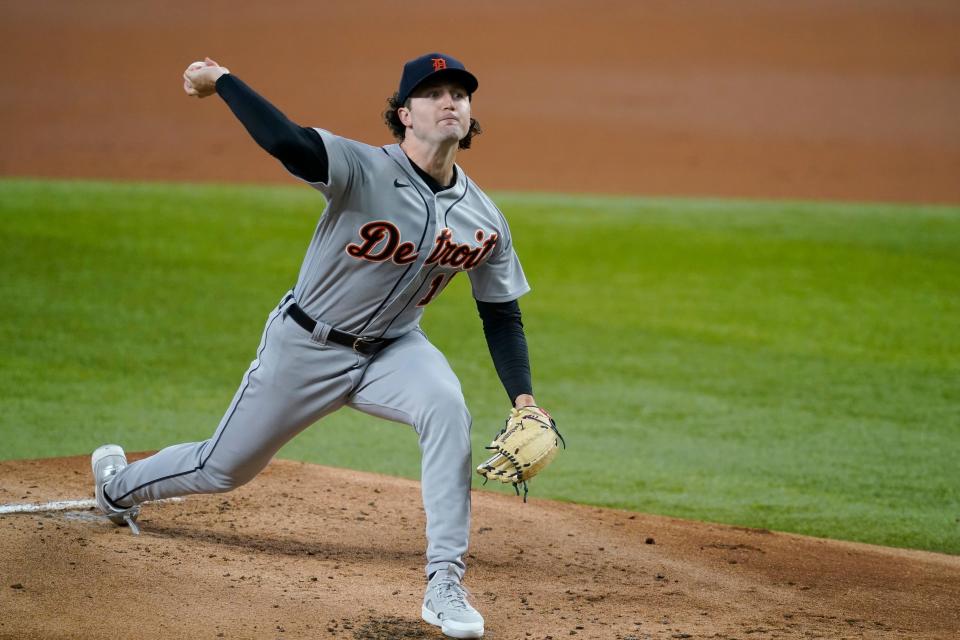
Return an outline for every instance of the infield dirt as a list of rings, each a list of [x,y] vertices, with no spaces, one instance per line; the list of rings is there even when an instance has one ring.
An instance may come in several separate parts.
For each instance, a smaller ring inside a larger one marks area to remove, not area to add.
[[[423,587],[424,524],[418,482],[288,461],[275,461],[253,482],[230,494],[187,497],[183,502],[146,505],[140,520],[143,531],[138,538],[87,511],[1,517],[0,638],[339,638],[350,639],[441,638],[441,634],[418,619]],[[476,491],[467,583],[487,621],[487,638],[586,638],[623,640],[649,638],[956,638],[960,632],[960,557],[833,541],[539,500]],[[90,498],[91,486],[88,457],[0,463],[0,503]]]
[[[460,161],[485,189],[885,201],[960,202],[960,3],[951,0],[653,1],[488,0],[483,2],[407,0],[401,6],[379,1],[250,3],[196,1],[184,4],[90,0],[83,2],[0,2],[0,140],[0,174],[157,180],[292,182],[281,166],[256,147],[217,97],[199,101],[183,96],[181,74],[187,64],[208,54],[231,69],[296,121],[377,145],[391,141],[379,115],[398,81],[402,62],[433,48],[461,57],[481,80],[473,109],[486,131]]]
[[[960,4],[945,1],[769,2],[503,2],[390,5],[363,0],[349,3],[288,2],[283,4],[54,2],[0,4],[0,138],[0,175],[162,180],[290,182],[289,175],[255,146],[215,97],[199,104],[179,91],[182,68],[204,54],[218,58],[296,120],[376,144],[389,141],[378,115],[404,60],[432,48],[459,55],[481,79],[474,112],[488,130],[462,160],[471,175],[487,189],[960,203]],[[422,587],[423,516],[417,482],[277,460],[257,480],[233,493],[145,507],[140,538],[99,519],[90,511],[0,517],[0,638],[440,638],[418,616]],[[538,500],[476,492],[468,580],[492,638],[960,638],[960,557],[815,539]],[[91,498],[87,457],[0,463],[0,503]]]

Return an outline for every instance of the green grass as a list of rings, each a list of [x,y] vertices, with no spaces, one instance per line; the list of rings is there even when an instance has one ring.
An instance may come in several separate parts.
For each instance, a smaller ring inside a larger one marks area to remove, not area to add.
[[[500,194],[533,291],[522,300],[538,398],[557,418],[570,446],[531,487],[535,496],[830,537],[960,554],[960,207],[597,198]],[[292,283],[323,202],[320,196],[303,187],[148,185],[0,180],[0,435],[0,459],[84,454],[108,440],[138,451],[209,437],[253,356],[266,315]],[[507,404],[486,350],[465,277],[430,306],[424,326],[461,378],[474,419],[475,458],[504,418]],[[407,428],[344,410],[306,431],[282,451],[284,457],[413,477],[419,471],[416,440]]]

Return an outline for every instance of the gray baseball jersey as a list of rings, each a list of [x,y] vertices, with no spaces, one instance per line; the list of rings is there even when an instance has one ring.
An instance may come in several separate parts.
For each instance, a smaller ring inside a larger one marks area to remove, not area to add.
[[[328,153],[330,170],[327,183],[310,183],[327,197],[328,205],[308,249],[294,292],[297,301],[310,315],[352,334],[394,338],[416,328],[425,308],[459,272],[467,271],[475,298],[488,303],[514,300],[529,290],[503,215],[484,193],[457,167],[455,185],[436,194],[423,182],[398,144],[376,148],[317,129]]]
[[[104,485],[104,494],[116,509],[145,501],[189,494],[228,491],[254,478],[286,442],[320,418],[344,406],[413,426],[421,449],[421,487],[427,522],[426,574],[448,568],[462,577],[470,527],[471,423],[459,382],[446,360],[417,326],[424,309],[459,272],[467,271],[475,298],[487,302],[512,301],[529,290],[503,215],[458,166],[455,185],[434,195],[398,145],[373,147],[319,130],[330,161],[327,183],[312,183],[329,201],[307,251],[296,286],[268,316],[258,351],[214,434],[206,441],[174,445],[124,468]],[[365,336],[397,339],[374,356],[326,341],[330,328]],[[287,312],[295,302],[318,323],[312,334],[293,321]]]

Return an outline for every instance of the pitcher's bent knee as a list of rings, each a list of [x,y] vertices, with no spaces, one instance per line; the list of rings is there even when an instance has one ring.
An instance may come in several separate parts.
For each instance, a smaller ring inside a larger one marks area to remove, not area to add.
[[[469,436],[472,423],[472,418],[467,408],[462,394],[458,388],[439,389],[423,404],[422,413],[418,418],[417,428],[422,437],[429,435],[430,431],[438,430],[444,433],[446,437],[457,435],[463,437],[469,444]]]

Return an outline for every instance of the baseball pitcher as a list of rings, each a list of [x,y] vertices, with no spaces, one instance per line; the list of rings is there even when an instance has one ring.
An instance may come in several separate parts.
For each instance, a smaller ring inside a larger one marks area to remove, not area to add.
[[[269,313],[256,355],[216,430],[208,440],[171,446],[148,458],[128,465],[122,447],[107,444],[94,451],[92,462],[98,506],[112,521],[135,529],[141,502],[184,495],[228,491],[253,479],[285,443],[313,423],[344,406],[411,426],[419,439],[423,504],[426,516],[426,589],[420,615],[452,638],[481,638],[485,623],[462,587],[470,527],[471,421],[458,380],[442,353],[433,346],[419,326],[424,311],[458,273],[469,279],[493,362],[517,416],[519,411],[536,418],[531,424],[553,424],[534,401],[526,342],[517,299],[529,290],[505,217],[456,162],[459,149],[468,149],[481,128],[470,112],[478,81],[456,58],[440,53],[431,53],[407,62],[383,118],[398,143],[377,147],[341,137],[326,130],[298,126],[226,68],[208,58],[186,68],[183,87],[187,95],[203,98],[217,93],[258,144],[294,176],[320,192],[326,201],[294,286]],[[487,465],[490,474],[515,483],[525,480],[522,463],[499,456],[509,468]]]

